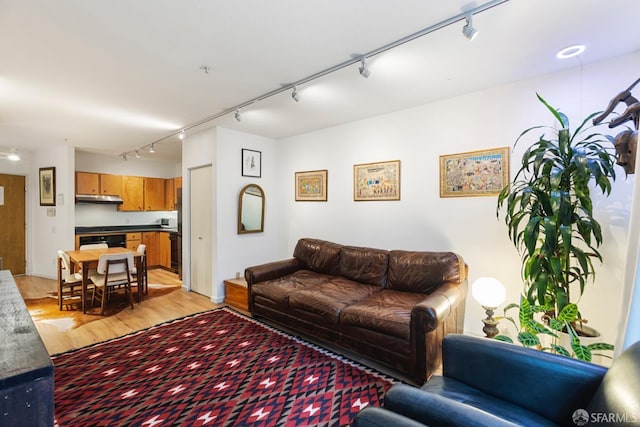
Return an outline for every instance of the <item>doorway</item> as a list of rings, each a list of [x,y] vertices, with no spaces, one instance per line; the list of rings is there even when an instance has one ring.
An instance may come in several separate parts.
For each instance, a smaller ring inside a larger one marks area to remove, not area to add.
[[[190,277],[191,290],[211,298],[213,285],[212,276],[212,245],[213,241],[212,230],[212,165],[189,170],[190,176]]]
[[[2,258],[2,269],[10,270],[13,275],[25,274],[26,270],[26,224],[25,213],[26,197],[25,176],[0,174],[0,220],[3,225],[3,231],[0,235],[0,258]]]

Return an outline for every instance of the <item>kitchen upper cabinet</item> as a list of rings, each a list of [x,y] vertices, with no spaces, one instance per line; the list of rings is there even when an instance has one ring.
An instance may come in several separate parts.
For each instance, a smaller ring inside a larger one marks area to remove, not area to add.
[[[165,180],[165,210],[175,210],[176,208],[175,182],[175,178],[170,178]]]
[[[120,195],[123,200],[123,203],[117,208],[121,211],[140,211],[144,210],[144,195],[143,191],[144,187],[144,177],[126,176],[121,176],[122,184],[122,191]]]
[[[76,194],[100,194],[100,175],[96,173],[82,172],[76,172]]]
[[[120,195],[122,191],[122,176],[118,175],[104,174],[99,174],[100,190],[100,194],[107,195]]]
[[[165,210],[165,179],[161,178],[144,178],[144,210],[149,211],[154,211]]]

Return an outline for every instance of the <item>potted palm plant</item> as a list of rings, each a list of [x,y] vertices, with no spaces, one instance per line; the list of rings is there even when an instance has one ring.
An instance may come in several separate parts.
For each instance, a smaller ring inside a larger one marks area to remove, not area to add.
[[[599,113],[590,114],[572,134],[567,116],[550,105],[537,93],[538,99],[558,121],[560,127],[536,126],[525,130],[516,141],[516,146],[521,139],[540,129],[546,130],[523,154],[520,168],[512,182],[503,189],[498,198],[497,214],[503,211],[510,238],[522,256],[524,289],[520,304],[507,305],[505,312],[515,307],[519,308],[519,342],[529,346],[540,346],[537,335],[546,334],[555,337],[560,330],[569,333],[571,352],[557,343],[543,349],[577,357],[584,360],[591,360],[591,350],[614,349],[611,345],[599,343],[586,346],[581,344],[580,338],[585,320],[580,313],[576,302],[596,275],[593,260],[603,261],[598,248],[602,242],[601,226],[593,215],[592,185],[608,197],[616,177],[615,170],[616,156],[611,137],[595,132],[589,122]],[[505,335],[497,339],[510,340]]]

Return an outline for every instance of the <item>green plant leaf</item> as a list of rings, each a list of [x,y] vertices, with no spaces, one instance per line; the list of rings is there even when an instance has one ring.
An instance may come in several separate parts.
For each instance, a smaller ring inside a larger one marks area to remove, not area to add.
[[[493,338],[496,340],[511,343],[513,343],[513,341],[509,336],[503,335],[497,335]]]
[[[583,361],[591,362],[592,358],[592,353],[588,347],[581,344],[579,339],[573,339],[571,342],[571,347],[574,353],[576,358]]]
[[[520,332],[517,337],[517,339],[523,346],[528,347],[532,347],[540,345],[540,341],[536,334],[529,332]]]
[[[600,350],[613,351],[615,347],[613,345],[605,343],[594,343],[587,345],[587,348],[592,351],[595,350]]]
[[[576,304],[570,303],[565,306],[557,316],[558,321],[570,323],[576,320],[578,315],[578,308]]]
[[[537,93],[536,92],[537,97],[557,119],[559,122],[563,127],[568,127],[569,125],[568,117],[551,106]]]
[[[567,357],[571,357],[571,353],[564,347],[560,345],[555,344],[551,344],[551,348],[554,353],[562,355]]]

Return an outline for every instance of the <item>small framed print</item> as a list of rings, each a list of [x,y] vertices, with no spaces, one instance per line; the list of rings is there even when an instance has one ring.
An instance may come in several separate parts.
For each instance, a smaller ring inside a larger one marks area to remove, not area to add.
[[[372,201],[395,200],[400,200],[400,160],[389,161],[354,165],[354,178],[353,183],[354,197],[354,201]]]
[[[45,168],[39,168],[39,192],[40,206],[56,206],[56,184],[55,167],[47,167]]]
[[[327,184],[328,170],[317,170],[315,171],[295,172],[295,201],[327,201]]]
[[[261,153],[262,152],[248,149],[242,149],[242,176],[253,177],[261,177]]]

